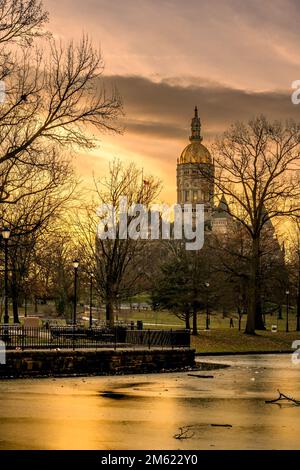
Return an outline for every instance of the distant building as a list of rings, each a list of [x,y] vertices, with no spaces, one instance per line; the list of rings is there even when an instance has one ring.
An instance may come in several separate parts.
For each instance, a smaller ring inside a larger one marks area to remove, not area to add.
[[[225,196],[223,195],[218,206],[213,210],[212,219],[212,231],[216,233],[226,233],[228,232],[230,227],[230,223],[232,223],[232,218],[229,213],[229,210],[227,202]]]
[[[190,143],[185,147],[177,161],[177,203],[181,205],[188,204],[204,204],[205,218],[205,230],[221,233],[227,233],[229,222],[232,219],[228,213],[228,206],[224,194],[217,207],[214,204],[214,161],[209,151],[202,143],[203,138],[201,135],[201,122],[198,113],[197,107],[195,107],[194,116],[191,122],[191,128]]]

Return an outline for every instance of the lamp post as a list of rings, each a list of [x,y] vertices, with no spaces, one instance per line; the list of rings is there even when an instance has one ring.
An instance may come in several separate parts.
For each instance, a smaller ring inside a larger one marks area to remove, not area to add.
[[[78,272],[79,262],[76,258],[73,262],[74,274],[74,302],[73,321],[73,325],[76,325],[76,321],[77,305],[77,284]]]
[[[289,290],[286,290],[286,331],[288,334],[289,330],[289,294],[290,294]]]
[[[208,297],[208,290],[210,286],[209,282],[206,282],[205,285],[207,289],[206,302],[206,330],[209,330],[209,322],[210,324],[209,318],[209,314]]]
[[[297,316],[296,331],[299,332],[300,330],[300,304],[299,295],[298,293],[297,309]]]
[[[298,280],[297,299],[297,314],[296,331],[299,332],[300,330],[300,248],[298,251]]]
[[[95,274],[91,273],[90,278],[90,306],[89,323],[89,327],[92,328],[92,305],[93,287],[93,281],[94,275]]]
[[[9,228],[5,227],[2,231],[2,235],[4,242],[5,262],[5,295],[4,316],[4,323],[7,324],[9,323],[8,301],[8,240],[10,236],[11,233]]]

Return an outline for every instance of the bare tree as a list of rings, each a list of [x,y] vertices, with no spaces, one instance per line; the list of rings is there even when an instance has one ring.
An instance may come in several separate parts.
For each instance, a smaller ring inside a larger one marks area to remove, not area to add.
[[[222,238],[218,236],[213,237],[213,245],[215,254],[214,259],[213,271],[220,289],[220,297],[218,302],[220,306],[225,306],[236,309],[240,320],[242,315],[248,312],[251,278],[252,250],[252,243],[248,233],[242,225],[235,222],[228,226],[229,230]],[[284,300],[284,293],[287,287],[287,273],[284,256],[284,252],[279,242],[274,228],[270,222],[264,226],[261,234],[260,245],[260,263],[259,282],[262,290],[261,303],[258,307],[263,315],[264,320],[266,312],[272,314],[276,311],[281,311],[281,307]]]
[[[118,131],[116,120],[121,111],[121,100],[116,90],[106,91],[102,78],[104,65],[101,52],[95,49],[87,36],[83,36],[79,43],[72,42],[65,44],[56,41],[49,35],[45,33],[44,26],[49,16],[43,9],[42,3],[35,0],[8,0],[0,2],[0,76],[5,82],[5,99],[0,108],[0,202],[15,203],[18,191],[28,179],[31,170],[41,172],[54,168],[52,154],[59,155],[61,150],[71,146],[89,149],[96,145],[96,133],[106,131]],[[29,178],[34,181],[36,172]]]
[[[216,171],[215,184],[219,191],[226,196],[229,204],[228,213],[244,227],[251,241],[251,264],[248,313],[246,330],[247,334],[254,334],[256,329],[264,328],[261,312],[259,307],[261,294],[260,289],[261,237],[264,226],[274,219],[288,217],[295,214],[299,214],[299,204],[300,188],[299,181],[300,135],[300,124],[290,121],[285,124],[276,121],[272,123],[262,116],[246,124],[238,123],[234,125],[215,144],[215,159]]]
[[[146,267],[151,260],[147,259],[149,254],[147,251],[151,244],[145,240],[133,240],[129,238],[123,239],[119,238],[120,232],[119,205],[121,197],[126,196],[128,207],[134,204],[142,204],[147,208],[156,200],[161,188],[160,181],[150,176],[145,177],[142,172],[133,163],[126,166],[116,159],[109,167],[109,176],[100,180],[95,180],[95,197],[93,203],[85,207],[84,214],[79,214],[76,223],[80,257],[85,260],[85,264],[89,267],[90,271],[95,273],[97,288],[106,305],[106,320],[112,326],[114,322],[114,305],[121,300],[132,296],[138,281],[145,273]],[[110,205],[116,210],[115,228],[117,236],[113,239],[103,239],[96,237],[97,225],[101,221],[95,212],[100,205]],[[127,223],[127,228],[134,217],[128,216]]]
[[[58,316],[70,321],[72,316],[72,309],[74,300],[73,275],[73,269],[72,262],[75,257],[76,246],[71,234],[64,224],[56,224],[53,230],[47,230],[44,236],[39,239],[33,254],[33,259],[32,268],[29,273],[31,289],[31,296],[36,299],[41,298],[50,299],[55,301],[56,312]],[[80,272],[80,286],[82,285],[82,277]]]
[[[33,268],[33,258],[38,246],[40,247],[39,240],[44,236],[50,225],[55,220],[57,225],[59,219],[68,207],[71,201],[75,196],[76,181],[68,161],[60,161],[60,165],[57,165],[55,172],[49,176],[48,184],[41,183],[37,174],[36,180],[29,183],[37,189],[30,195],[22,196],[22,190],[20,189],[18,195],[18,200],[14,205],[6,204],[0,204],[0,216],[4,224],[11,228],[11,235],[9,243],[9,248],[11,289],[11,293],[13,308],[14,322],[18,323],[18,307],[24,296],[24,287],[31,276],[31,272]],[[29,189],[27,185],[22,189],[26,192]]]
[[[294,216],[292,223],[290,231],[290,237],[288,249],[288,263],[287,261],[288,266],[290,286],[292,296],[296,299],[297,316],[296,327],[296,331],[300,331],[300,219]]]
[[[93,48],[89,40],[85,36],[79,45],[71,44],[65,49],[56,45],[51,39],[49,65],[42,63],[42,58],[38,56],[32,57],[25,55],[22,65],[18,68],[17,72],[7,79],[7,98],[0,110],[0,165],[1,173],[0,190],[1,202],[14,203],[16,199],[15,193],[28,178],[28,172],[52,170],[56,162],[58,153],[67,146],[75,146],[88,149],[95,145],[95,135],[92,130],[116,130],[115,119],[118,115],[121,107],[120,99],[116,92],[108,96],[100,82],[103,65],[101,57]],[[56,154],[56,161],[52,157]]]
[[[42,2],[37,0],[0,0],[0,44],[13,43],[25,41],[26,45],[30,44],[33,39],[45,34],[44,27],[45,24],[48,20],[48,13],[44,10]]]
[[[4,80],[12,74],[16,72],[17,66],[16,48],[22,48],[29,47],[35,38],[50,36],[44,28],[48,20],[48,13],[45,11],[41,2],[36,0],[0,0],[0,80]]]
[[[32,252],[37,256],[36,247],[51,219],[56,216],[74,189],[74,181],[70,179],[70,159],[65,156],[66,152],[96,147],[98,132],[111,131],[119,131],[115,121],[123,109],[120,97],[116,90],[106,91],[102,77],[104,65],[101,52],[95,49],[87,36],[83,36],[78,43],[72,41],[67,44],[56,41],[45,29],[49,14],[44,10],[42,2],[35,0],[0,0],[0,79],[5,81],[5,99],[0,108],[0,202],[2,223],[8,223],[13,231],[13,246],[19,256],[11,258],[15,265],[13,271],[14,275],[19,271],[25,272]],[[14,286],[22,280],[14,278]],[[23,265],[16,266],[17,261]]]

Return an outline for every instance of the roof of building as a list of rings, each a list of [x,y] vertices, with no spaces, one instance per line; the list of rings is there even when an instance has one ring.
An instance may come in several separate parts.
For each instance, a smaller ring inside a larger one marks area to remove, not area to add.
[[[230,218],[229,209],[228,204],[224,195],[225,194],[223,194],[219,203],[213,214],[213,218]]]
[[[178,161],[179,164],[194,163],[212,163],[212,158],[210,153],[206,147],[201,143],[203,139],[201,135],[201,123],[200,119],[198,115],[198,110],[195,106],[194,116],[191,122],[191,129],[190,144],[185,147]]]
[[[181,164],[190,163],[212,163],[212,158],[210,153],[206,147],[199,141],[193,141],[188,145],[186,146],[181,155],[179,159],[179,163]]]

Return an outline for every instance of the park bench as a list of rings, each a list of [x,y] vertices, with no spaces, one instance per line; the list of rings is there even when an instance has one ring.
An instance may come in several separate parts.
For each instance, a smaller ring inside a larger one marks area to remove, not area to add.
[[[90,329],[74,329],[71,327],[57,328],[53,327],[55,328],[50,328],[51,338],[53,340],[61,338],[75,340],[80,340],[80,339],[100,341],[107,342],[111,342],[115,340],[115,335],[111,332],[104,329]]]
[[[67,327],[60,328],[54,327],[50,327],[50,331],[51,337],[52,339],[59,338],[81,338],[86,337],[86,335],[84,331],[73,328]]]
[[[87,330],[87,335],[88,339],[96,340],[105,342],[114,341],[115,337],[115,336],[112,332],[105,330],[95,330],[91,329],[93,330]]]

